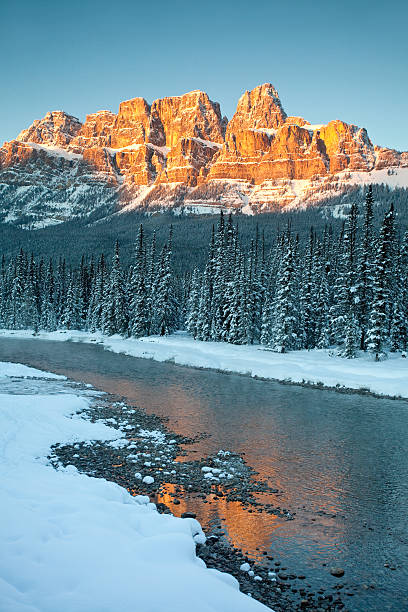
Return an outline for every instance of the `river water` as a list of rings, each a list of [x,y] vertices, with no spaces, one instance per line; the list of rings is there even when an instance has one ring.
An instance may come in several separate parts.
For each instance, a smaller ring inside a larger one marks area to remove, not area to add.
[[[176,432],[191,437],[201,433],[211,434],[193,446],[187,458],[197,458],[221,449],[245,453],[245,460],[280,493],[270,495],[268,502],[286,508],[296,515],[291,522],[269,514],[250,513],[239,504],[219,499],[207,505],[198,502],[193,508],[181,505],[171,509],[178,515],[186,509],[194,510],[205,528],[220,520],[231,543],[258,558],[263,550],[268,551],[292,572],[305,574],[313,589],[330,588],[338,582],[328,571],[333,566],[345,568],[345,591],[354,595],[346,598],[347,609],[367,612],[371,610],[408,610],[408,403],[306,388],[256,380],[243,376],[198,370],[111,353],[96,345],[26,339],[22,340],[0,338],[0,360],[18,362],[67,376],[71,379],[91,384],[98,389],[124,397],[127,403],[169,419],[168,426]]]

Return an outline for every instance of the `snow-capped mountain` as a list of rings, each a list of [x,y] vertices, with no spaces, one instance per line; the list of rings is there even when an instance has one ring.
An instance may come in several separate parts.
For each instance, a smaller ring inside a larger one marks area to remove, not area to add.
[[[350,185],[385,183],[395,187],[408,187],[408,154],[373,145],[365,129],[335,119],[326,125],[312,125],[301,117],[286,116],[275,87],[265,84],[244,93],[231,120],[222,117],[219,104],[210,100],[202,90],[156,100],[151,106],[142,98],[135,98],[121,103],[117,114],[104,110],[88,115],[84,123],[62,111],[49,112],[0,149],[0,220],[35,228],[88,214],[103,206],[109,212],[139,207],[149,209],[168,207],[196,212],[217,212],[222,208],[237,210],[249,214],[282,208],[306,206],[340,193]]]

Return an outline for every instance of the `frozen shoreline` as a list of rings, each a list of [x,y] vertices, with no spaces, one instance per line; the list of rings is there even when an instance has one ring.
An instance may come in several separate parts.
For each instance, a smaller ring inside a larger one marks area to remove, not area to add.
[[[208,569],[195,553],[195,543],[204,539],[199,523],[193,519],[178,519],[171,515],[159,514],[147,496],[132,497],[125,489],[111,482],[79,473],[73,465],[55,470],[47,458],[51,445],[58,442],[74,443],[101,440],[118,440],[124,433],[100,422],[92,423],[79,414],[90,402],[85,392],[47,393],[47,379],[63,381],[64,377],[60,377],[18,364],[0,362],[0,492],[2,500],[0,514],[0,608],[15,612],[93,611],[112,612],[119,610],[189,610],[223,612],[248,612],[266,610],[265,606],[239,592],[237,581],[231,575]],[[36,391],[23,394],[10,394],[10,383],[21,378],[36,380]],[[44,394],[38,394],[38,381],[44,379]],[[7,393],[2,392],[2,382],[6,383]]]
[[[101,334],[76,331],[57,331],[55,332],[39,332],[34,338],[59,341],[84,342],[101,344],[106,350],[131,356],[164,362],[168,361],[180,365],[246,375],[259,378],[297,384],[303,384],[334,389],[362,391],[377,395],[395,398],[408,398],[408,360],[398,353],[390,354],[387,360],[375,363],[370,356],[366,354],[355,359],[347,359],[336,356],[332,350],[303,350],[280,354],[265,350],[258,346],[242,346],[213,342],[205,342],[194,340],[186,333],[180,332],[167,337],[150,336],[138,339],[129,338],[125,339],[117,335],[108,337]],[[26,330],[0,330],[0,337],[21,338],[33,338],[33,331]]]

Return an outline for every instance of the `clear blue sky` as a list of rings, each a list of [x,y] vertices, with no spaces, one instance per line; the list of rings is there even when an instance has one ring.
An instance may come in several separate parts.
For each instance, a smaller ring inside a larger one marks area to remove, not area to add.
[[[375,0],[310,1],[218,0],[114,1],[74,0],[53,2],[37,0],[2,0],[0,49],[1,53],[0,140],[10,140],[35,119],[43,117],[48,110],[62,109],[84,120],[86,114],[103,108],[117,112],[120,101],[137,96],[144,96],[150,104],[157,97],[181,94],[194,89],[203,89],[212,99],[221,102],[221,111],[230,118],[243,91],[265,82],[272,82],[278,90],[286,112],[292,115],[301,115],[313,123],[322,123],[337,118],[366,127],[374,143],[403,150],[408,150],[408,2],[401,0],[390,2]]]

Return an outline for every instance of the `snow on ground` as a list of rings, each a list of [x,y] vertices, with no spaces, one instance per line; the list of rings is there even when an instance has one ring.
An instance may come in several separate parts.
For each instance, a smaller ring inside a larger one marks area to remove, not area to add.
[[[408,397],[408,359],[403,357],[400,353],[390,354],[387,360],[375,363],[367,353],[355,359],[347,359],[337,356],[333,350],[303,350],[280,354],[265,350],[259,346],[240,346],[224,343],[195,341],[187,333],[179,332],[167,337],[152,336],[139,339],[125,339],[119,336],[106,337],[101,334],[92,334],[84,332],[59,332],[39,333],[38,338],[54,340],[100,343],[108,350],[133,356],[161,361],[169,361],[182,365],[234,372],[270,379],[300,383],[322,384],[328,387],[338,386],[351,389],[364,389],[380,395]],[[32,332],[0,330],[0,336],[25,338],[32,337]]]
[[[70,443],[89,440],[113,440],[118,438],[118,431],[100,423],[92,423],[75,414],[87,406],[88,397],[79,395],[10,395],[2,392],[2,381],[18,376],[53,377],[25,365],[0,363],[0,612],[115,612],[119,610],[143,612],[190,612],[247,612],[267,610],[264,606],[238,591],[237,582],[232,576],[208,569],[195,555],[194,537],[204,538],[199,523],[193,519],[181,519],[159,513],[146,496],[133,497],[124,489],[113,483],[79,474],[74,465],[55,471],[45,459],[53,442]]]
[[[15,377],[24,378],[40,378],[58,380],[65,380],[66,376],[62,376],[51,373],[41,371],[34,368],[29,367],[25,365],[12,363],[8,362],[1,362],[0,373],[0,385],[2,379],[7,378]]]

